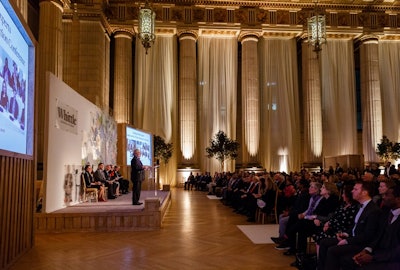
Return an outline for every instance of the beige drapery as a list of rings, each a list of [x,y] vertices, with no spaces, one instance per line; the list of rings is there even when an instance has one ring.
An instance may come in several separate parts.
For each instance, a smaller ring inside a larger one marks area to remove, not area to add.
[[[262,163],[266,170],[279,171],[294,171],[300,168],[300,115],[298,91],[298,79],[297,56],[296,42],[294,38],[286,39],[261,38],[259,47],[260,53],[260,67],[261,111],[261,134],[260,139],[263,152],[261,158]]]
[[[355,87],[353,44],[353,40],[328,40],[326,45],[320,54],[321,59],[322,83],[322,100],[323,122],[323,156],[332,156],[352,154],[357,154],[356,108]]]
[[[154,45],[149,49],[149,53],[146,55],[140,40],[136,39],[136,61],[135,78],[134,113],[134,126],[162,137],[167,143],[172,142],[174,146],[174,154],[168,164],[160,167],[160,176],[165,176],[161,181],[162,184],[175,184],[177,161],[177,144],[177,94],[177,47],[176,36],[162,36],[158,36]]]
[[[209,144],[211,138],[220,130],[224,131],[231,139],[236,139],[236,127],[237,117],[236,113],[237,107],[237,50],[238,44],[237,37],[201,36],[198,41],[199,86],[198,99],[199,97],[200,149],[200,156],[201,168],[206,168],[212,173],[216,171],[221,171],[220,164],[214,159],[207,159],[205,149]],[[223,170],[228,171],[234,171],[235,167],[235,163],[231,161],[225,162]]]
[[[381,85],[383,121],[383,135],[386,135],[391,141],[400,141],[400,76],[399,78],[400,70],[400,43],[395,41],[380,40],[379,43],[379,61]]]

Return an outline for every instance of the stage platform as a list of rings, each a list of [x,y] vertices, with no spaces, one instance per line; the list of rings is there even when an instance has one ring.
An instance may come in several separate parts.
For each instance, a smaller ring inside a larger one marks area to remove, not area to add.
[[[171,201],[171,196],[169,191],[152,191],[142,191],[140,200],[144,204],[137,206],[132,204],[132,193],[123,195],[113,200],[109,200],[105,202],[88,202],[76,204],[51,213],[35,213],[34,218],[34,227],[36,233],[53,233],[70,232],[123,231],[156,230],[161,228],[162,220]]]

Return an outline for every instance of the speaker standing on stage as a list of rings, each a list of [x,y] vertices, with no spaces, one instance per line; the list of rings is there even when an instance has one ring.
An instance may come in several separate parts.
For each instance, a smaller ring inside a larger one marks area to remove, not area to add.
[[[142,162],[140,160],[141,153],[139,149],[135,149],[134,151],[134,155],[131,161],[131,180],[133,184],[132,200],[132,204],[135,205],[140,205],[143,203],[139,202],[141,190],[141,185],[145,178],[145,171],[147,168],[147,166],[143,166]]]

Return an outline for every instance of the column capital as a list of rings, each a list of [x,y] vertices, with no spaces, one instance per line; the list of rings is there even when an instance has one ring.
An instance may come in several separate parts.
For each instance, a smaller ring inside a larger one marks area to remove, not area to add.
[[[372,34],[364,34],[366,35],[362,35],[359,39],[362,44],[368,44],[372,43],[373,44],[377,44],[379,39],[380,38],[376,35]]]
[[[195,30],[189,30],[185,29],[187,30],[178,30],[177,35],[178,36],[180,41],[184,39],[191,39],[195,41],[197,41],[199,33]]]
[[[114,39],[119,38],[126,38],[132,40],[134,35],[131,30],[127,29],[116,29],[113,31],[114,35]]]
[[[39,5],[41,5],[45,3],[53,4],[54,5],[58,8],[59,8],[62,13],[64,8],[64,7],[68,7],[70,3],[70,1],[68,0],[40,0]]]
[[[260,35],[261,37],[261,32],[253,31],[243,31],[239,34],[238,39],[242,44],[247,41],[254,41],[258,42]]]

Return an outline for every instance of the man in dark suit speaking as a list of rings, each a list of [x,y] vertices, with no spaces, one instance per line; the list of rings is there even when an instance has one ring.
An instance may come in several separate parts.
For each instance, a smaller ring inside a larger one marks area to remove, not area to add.
[[[140,160],[141,153],[139,149],[135,149],[134,151],[134,155],[131,161],[131,180],[133,184],[132,200],[132,204],[135,205],[140,205],[143,203],[139,202],[141,190],[141,185],[145,178],[145,170],[148,169],[146,165],[145,167]]]

